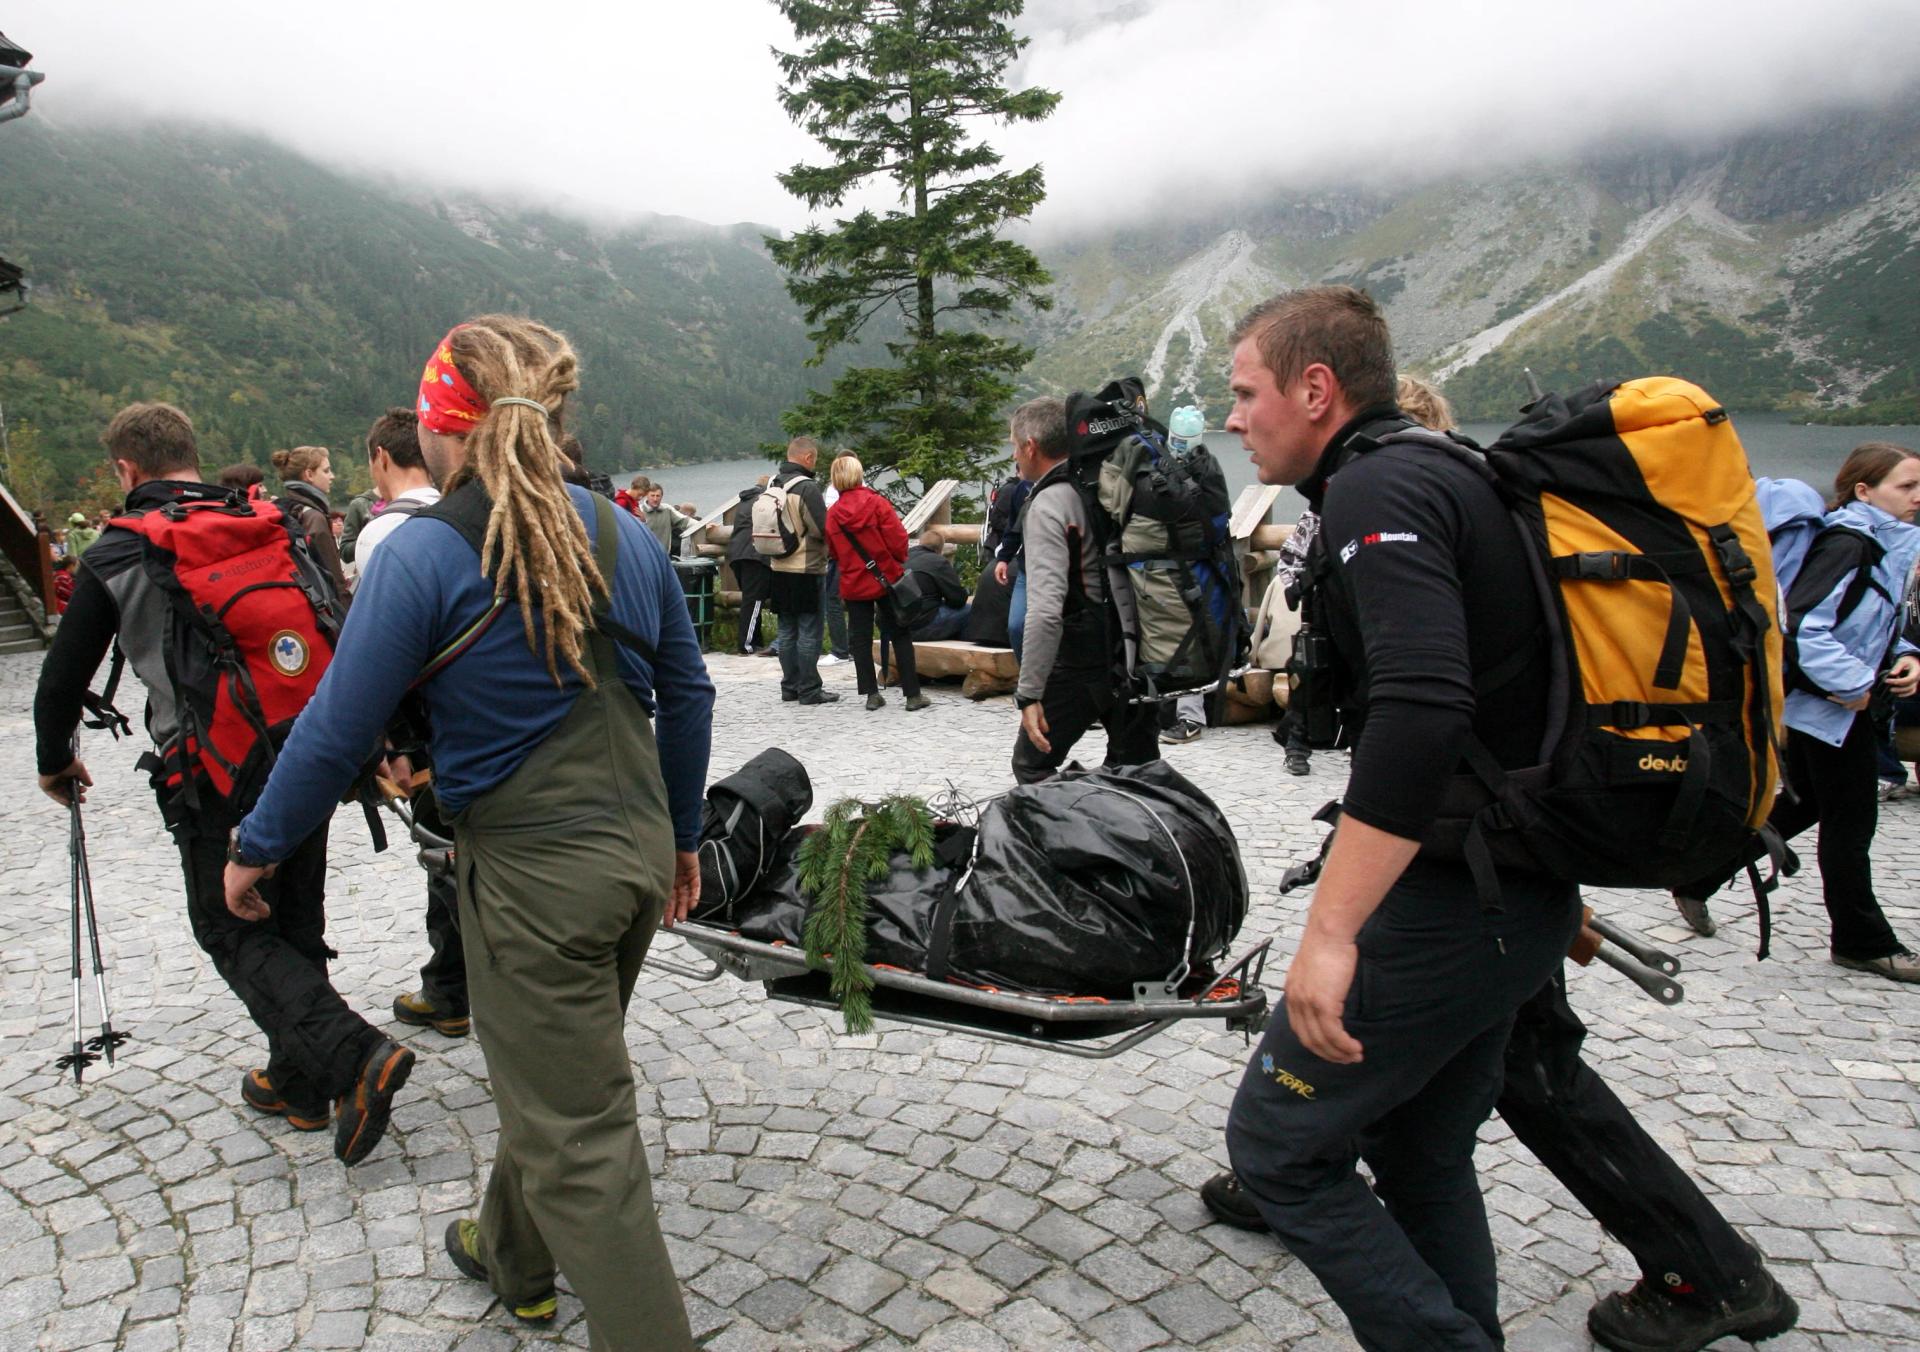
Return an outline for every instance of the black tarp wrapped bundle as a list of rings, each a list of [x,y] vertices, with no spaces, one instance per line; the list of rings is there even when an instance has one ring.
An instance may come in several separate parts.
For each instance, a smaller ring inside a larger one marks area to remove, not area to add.
[[[972,984],[1040,994],[1131,997],[1135,982],[1160,982],[1222,959],[1245,917],[1249,893],[1232,828],[1208,797],[1163,761],[1145,765],[1070,772],[1043,783],[1017,788],[983,807],[977,829],[948,824],[936,829],[936,865],[919,871],[900,855],[887,876],[868,884],[868,960]],[[782,841],[751,889],[725,909],[708,910],[703,884],[702,921],[727,924],[749,938],[799,944],[807,910],[792,859],[807,828],[799,828]]]
[[[1222,959],[1245,917],[1249,891],[1232,828],[1210,799],[1164,761],[1067,773],[1042,783],[1015,788],[982,812],[971,874],[958,890],[945,973],[971,982],[1036,993],[1131,997],[1135,983],[1161,981]]]
[[[768,747],[733,774],[713,784],[706,793],[700,845],[701,897],[693,916],[713,922],[732,923],[737,903],[755,889],[770,871],[792,877],[791,849],[784,848],[791,831],[813,804],[810,780],[803,766],[785,750]]]

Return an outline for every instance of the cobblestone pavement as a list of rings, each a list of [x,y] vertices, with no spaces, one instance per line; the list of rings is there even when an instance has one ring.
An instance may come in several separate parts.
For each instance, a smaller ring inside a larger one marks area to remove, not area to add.
[[[1311,1278],[1269,1239],[1210,1225],[1193,1189],[1223,1165],[1222,1123],[1248,1051],[1238,1036],[1190,1025],[1104,1064],[886,1024],[877,1036],[846,1037],[826,1014],[767,1001],[759,987],[644,974],[628,1028],[660,1206],[696,1330],[716,1349],[917,1346],[950,1349],[1351,1347],[1343,1320]],[[34,790],[29,711],[37,658],[0,657],[0,1348],[490,1349],[587,1339],[578,1303],[563,1295],[557,1331],[526,1331],[453,1270],[438,1245],[446,1220],[475,1204],[498,1129],[477,1044],[405,1029],[422,1058],[380,1149],[350,1172],[331,1158],[329,1135],[298,1135],[236,1102],[239,1073],[262,1060],[261,1040],[186,932],[176,861],[132,763],[138,748],[89,733],[84,755],[99,782],[86,812],[119,1020],[134,1036],[117,1069],[80,1089],[50,1067],[67,1042],[66,834],[60,813]],[[1692,939],[1657,894],[1598,894],[1597,905],[1684,955],[1687,1002],[1669,1011],[1598,965],[1572,980],[1594,1063],[1768,1256],[1803,1308],[1802,1329],[1771,1348],[1920,1346],[1920,993],[1829,966],[1817,892],[1804,880],[1780,894],[1772,962],[1754,964],[1752,917],[1727,898],[1719,938]],[[974,705],[936,684],[932,711],[861,711],[848,667],[827,674],[849,699],[828,708],[781,707],[774,662],[718,657],[717,775],[777,739],[808,764],[819,807],[846,793],[1003,790],[1016,718],[1005,699]],[[1631,1280],[1628,1259],[1494,1120],[1480,1152],[1513,1347],[1585,1347],[1584,1314],[1595,1295]],[[1256,898],[1241,944],[1275,934],[1290,951],[1302,899],[1275,896],[1282,868],[1318,842],[1307,814],[1340,788],[1344,757],[1317,756],[1311,778],[1285,777],[1265,727],[1216,730],[1168,755],[1217,799],[1237,828]],[[336,818],[330,892],[338,987],[379,1022],[423,956],[421,874],[402,850],[375,858],[351,809]],[[1896,800],[1884,814],[1876,865],[1890,911],[1908,940],[1918,939],[1916,805]]]

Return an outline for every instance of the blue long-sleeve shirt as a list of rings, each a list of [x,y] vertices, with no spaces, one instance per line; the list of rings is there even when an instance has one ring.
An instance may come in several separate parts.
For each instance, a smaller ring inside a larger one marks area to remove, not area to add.
[[[422,516],[385,540],[360,581],[334,660],[280,753],[265,791],[238,831],[242,853],[251,860],[278,861],[325,821],[419,672],[492,605],[493,586],[480,571],[478,554],[450,524]],[[436,795],[450,816],[507,779],[565,718],[584,685],[563,662],[558,689],[526,637],[517,606],[510,603],[480,639],[421,688],[428,709]],[[621,549],[613,589],[613,619],[655,645],[653,665],[624,646],[616,645],[620,676],[653,716],[677,848],[697,847],[709,753],[714,690],[697,644],[681,587],[663,550],[646,526],[628,513],[616,512]],[[593,497],[571,485],[568,493],[594,537]]]

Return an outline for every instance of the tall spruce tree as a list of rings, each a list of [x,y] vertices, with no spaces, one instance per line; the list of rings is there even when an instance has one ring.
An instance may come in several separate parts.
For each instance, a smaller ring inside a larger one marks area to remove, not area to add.
[[[816,365],[885,314],[890,366],[856,366],[783,416],[786,430],[854,442],[869,469],[890,467],[924,485],[945,476],[972,480],[1005,440],[1003,413],[1032,349],[990,331],[1020,303],[1047,310],[1049,277],[1030,250],[999,235],[1006,222],[1026,218],[1045,196],[1042,169],[1004,170],[999,153],[973,133],[979,121],[1032,122],[1049,116],[1060,96],[1044,89],[1010,90],[1001,83],[1005,68],[1026,44],[1009,29],[1024,0],[774,0],[797,34],[798,52],[776,52],[784,77],[782,107],[827,151],[829,163],[798,165],[777,177],[783,187],[813,210],[837,208],[871,180],[892,180],[901,206],[881,213],[871,209],[767,243],[810,327]]]

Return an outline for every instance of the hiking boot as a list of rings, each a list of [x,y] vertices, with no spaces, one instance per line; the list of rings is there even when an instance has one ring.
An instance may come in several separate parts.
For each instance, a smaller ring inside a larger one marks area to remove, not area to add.
[[[470,1017],[464,1014],[454,1015],[436,1008],[423,991],[396,997],[392,1007],[394,1016],[399,1022],[410,1025],[430,1027],[445,1037],[456,1038],[467,1036],[470,1030]]]
[[[484,1283],[489,1281],[488,1271],[474,1253],[478,1238],[478,1223],[471,1218],[460,1218],[449,1223],[444,1238],[446,1252],[456,1268],[465,1276]],[[516,1318],[527,1324],[546,1325],[554,1319],[557,1307],[557,1295],[550,1287],[544,1295],[526,1302],[513,1302],[502,1298],[503,1302]]]
[[[1307,752],[1296,750],[1290,750],[1285,753],[1284,768],[1288,774],[1296,776],[1307,776],[1310,772],[1310,759]]]
[[[919,711],[931,707],[933,701],[923,694],[916,694],[906,700],[904,706],[907,711]]]
[[[1616,1352],[1693,1352],[1729,1335],[1754,1343],[1787,1332],[1795,1326],[1799,1313],[1795,1300],[1764,1270],[1728,1301],[1709,1303],[1673,1296],[1644,1278],[1629,1290],[1608,1295],[1594,1305],[1588,1315],[1588,1331],[1597,1343]]]
[[[264,1069],[255,1069],[243,1074],[241,1096],[248,1106],[261,1113],[283,1116],[294,1129],[307,1132],[322,1131],[331,1123],[330,1109],[324,1104],[314,1107],[300,1107],[288,1104],[273,1085]]]
[[[1239,1229],[1254,1232],[1268,1232],[1270,1228],[1250,1197],[1245,1191],[1235,1173],[1229,1171],[1209,1179],[1200,1187],[1200,1197],[1207,1209],[1217,1220]]]
[[[1204,731],[1204,725],[1192,719],[1181,718],[1177,720],[1174,726],[1159,734],[1160,741],[1165,744],[1185,744],[1199,739]]]
[[[1710,913],[1707,901],[1674,893],[1673,900],[1682,918],[1694,933],[1703,937],[1712,937],[1716,932],[1717,926]]]
[[[887,702],[884,696],[878,693],[873,693],[866,696],[865,707],[867,711],[875,711],[885,706]]]
[[[838,693],[826,691],[818,691],[811,695],[799,697],[797,701],[803,705],[818,705],[838,702],[841,697]]]
[[[372,1047],[347,1093],[337,1101],[335,1155],[346,1165],[356,1165],[372,1151],[383,1136],[388,1123],[393,1095],[406,1083],[415,1062],[414,1052],[384,1037]]]
[[[1920,956],[1903,947],[1888,955],[1869,959],[1860,959],[1845,957],[1837,953],[1830,953],[1831,962],[1844,968],[1875,974],[1897,982],[1920,983]]]

